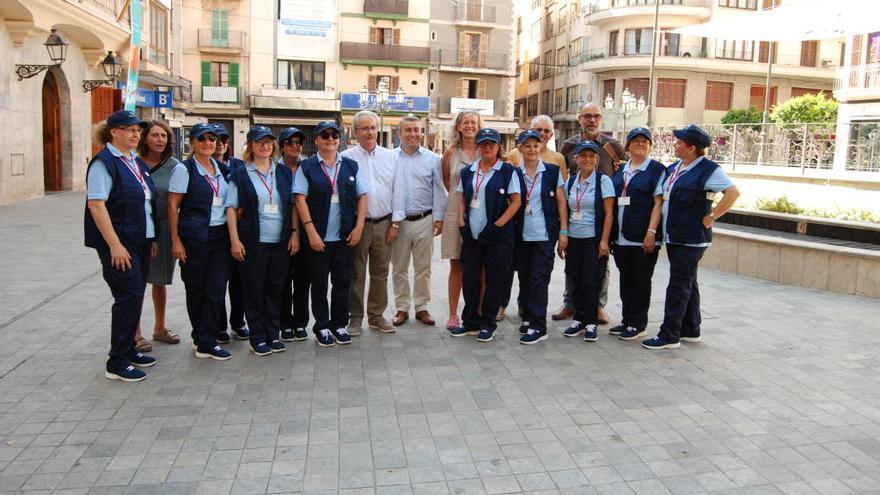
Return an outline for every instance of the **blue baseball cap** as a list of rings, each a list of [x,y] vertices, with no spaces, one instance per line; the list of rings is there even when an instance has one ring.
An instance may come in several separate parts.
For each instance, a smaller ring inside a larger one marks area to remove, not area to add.
[[[225,125],[224,125],[220,123],[213,123],[215,124],[211,124],[214,128],[214,133],[219,137],[225,136],[228,137],[230,136],[229,132],[226,129]]]
[[[646,138],[649,142],[653,143],[652,133],[649,129],[642,127],[638,127],[631,130],[627,135],[626,139],[627,143],[633,139],[638,136],[642,136]]]
[[[480,144],[484,142],[490,141],[497,144],[501,141],[500,133],[496,130],[489,128],[484,128],[479,130],[476,136],[476,144]]]
[[[206,123],[197,123],[191,127],[189,135],[191,139],[194,139],[209,133],[217,135],[217,130],[215,125]]]
[[[126,127],[132,125],[146,126],[146,122],[145,122],[133,112],[128,110],[121,110],[111,114],[106,121],[109,128],[115,128]]]
[[[589,140],[583,140],[575,147],[574,154],[577,155],[585,151],[591,151],[598,154],[599,150],[599,146],[595,141]]]
[[[338,124],[334,121],[320,121],[315,127],[313,131],[314,136],[317,136],[329,129],[335,130],[339,133],[343,132],[342,131]]]
[[[296,127],[289,127],[282,130],[279,136],[279,141],[283,143],[285,141],[295,136],[300,136],[301,139],[305,140],[305,133]]]
[[[687,142],[700,148],[706,148],[711,144],[712,140],[711,135],[703,129],[698,126],[692,124],[682,129],[677,129],[673,131],[675,137],[679,139]]]
[[[536,131],[529,129],[530,130],[525,130],[520,133],[517,138],[517,145],[524,143],[526,140],[531,138],[539,141],[540,144],[541,140],[541,137]]]
[[[248,143],[256,141],[262,139],[266,137],[271,137],[275,139],[271,129],[268,127],[260,125],[251,127],[249,131],[246,139]]]

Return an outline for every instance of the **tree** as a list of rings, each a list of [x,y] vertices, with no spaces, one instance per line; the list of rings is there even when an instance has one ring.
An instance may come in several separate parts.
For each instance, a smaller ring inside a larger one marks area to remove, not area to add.
[[[782,124],[807,123],[832,123],[837,121],[838,104],[836,100],[827,98],[822,91],[817,94],[806,94],[802,96],[789,99],[773,107],[769,118],[775,123]]]
[[[721,122],[726,125],[739,124],[760,124],[762,121],[762,113],[754,108],[747,109],[731,109],[722,117]],[[760,130],[760,125],[750,126],[756,130]]]

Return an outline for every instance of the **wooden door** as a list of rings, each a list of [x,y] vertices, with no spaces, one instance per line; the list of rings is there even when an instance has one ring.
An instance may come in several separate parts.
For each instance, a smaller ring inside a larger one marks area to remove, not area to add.
[[[51,71],[48,71],[42,86],[42,113],[43,135],[44,179],[44,188],[46,192],[62,190],[61,127],[60,95],[57,83]]]

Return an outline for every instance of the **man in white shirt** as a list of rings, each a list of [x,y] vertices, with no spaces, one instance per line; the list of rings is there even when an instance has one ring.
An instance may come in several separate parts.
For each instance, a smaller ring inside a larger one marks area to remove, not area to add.
[[[390,334],[396,330],[383,316],[388,303],[387,282],[391,257],[391,245],[398,235],[403,211],[403,198],[397,198],[394,193],[394,185],[397,168],[397,153],[377,144],[379,117],[371,111],[360,111],[354,117],[355,135],[359,144],[346,150],[341,154],[356,161],[368,185],[367,216],[361,241],[355,248],[354,265],[349,302],[349,333],[354,336],[360,335],[364,314],[364,297],[367,267],[369,265],[370,281],[366,309],[369,328]],[[400,211],[399,217],[392,218],[393,211]]]
[[[427,309],[430,297],[431,262],[433,251],[433,237],[441,234],[446,204],[446,194],[440,164],[440,157],[420,145],[421,133],[420,119],[410,114],[401,118],[398,128],[402,146],[394,150],[397,155],[398,165],[394,188],[396,195],[402,197],[404,210],[394,212],[396,217],[403,217],[398,237],[392,246],[393,284],[397,312],[392,322],[395,327],[407,322],[414,299],[415,305],[415,318],[422,323],[431,326],[436,324]],[[412,258],[414,274],[413,291],[411,295],[409,281],[409,259]]]

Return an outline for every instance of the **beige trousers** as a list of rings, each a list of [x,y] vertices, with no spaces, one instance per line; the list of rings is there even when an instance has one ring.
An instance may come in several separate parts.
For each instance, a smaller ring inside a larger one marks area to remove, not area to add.
[[[395,295],[395,303],[397,311],[409,312],[415,301],[415,312],[426,310],[430,299],[431,265],[434,241],[432,234],[433,220],[430,215],[419,220],[413,221],[402,221],[399,236],[392,245],[393,286]],[[412,258],[414,273],[413,291],[411,296],[409,281],[409,274],[410,258]]]
[[[353,268],[349,301],[350,324],[358,325],[363,322],[364,312],[364,295],[366,283],[367,266],[369,266],[369,275],[370,281],[366,307],[368,323],[383,317],[384,312],[388,304],[388,278],[391,255],[391,246],[386,243],[386,236],[390,223],[390,219],[377,223],[365,222],[362,238],[354,250]]]

